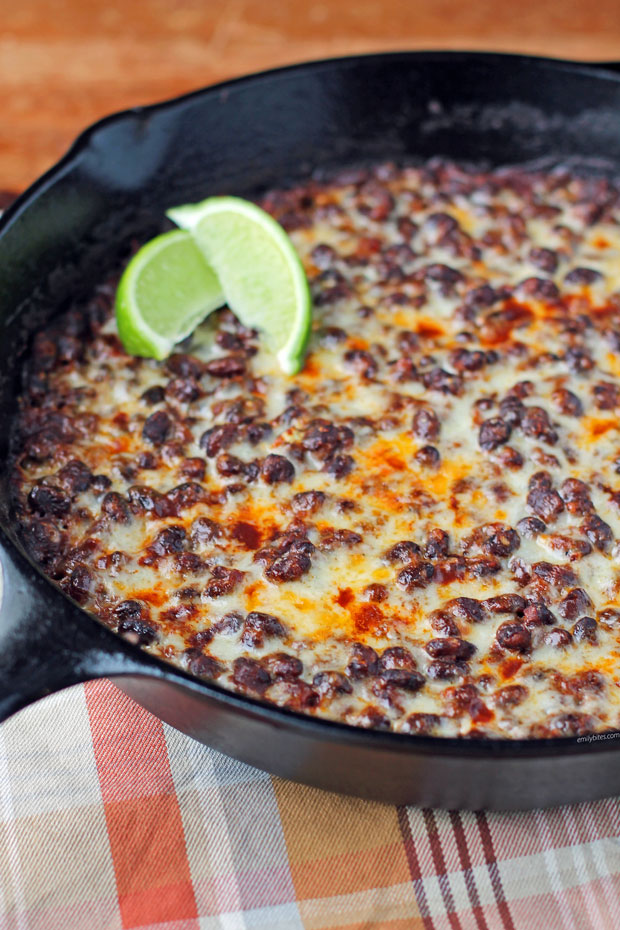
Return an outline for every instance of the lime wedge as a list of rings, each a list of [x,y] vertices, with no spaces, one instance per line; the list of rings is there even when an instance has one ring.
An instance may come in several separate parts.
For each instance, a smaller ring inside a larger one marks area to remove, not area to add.
[[[312,309],[310,292],[302,264],[286,232],[270,215],[252,203],[236,197],[213,197],[196,204],[185,205],[168,210],[167,215],[178,225],[191,233],[220,280],[227,304],[243,325],[261,331],[270,350],[275,353],[284,372],[292,375],[300,370],[310,330]]]
[[[135,254],[124,271],[117,290],[115,307],[118,330],[123,345],[130,354],[163,359],[169,355],[174,345],[189,335],[207,315],[226,302],[218,279],[191,235],[183,230],[175,230],[159,236],[150,241]]]

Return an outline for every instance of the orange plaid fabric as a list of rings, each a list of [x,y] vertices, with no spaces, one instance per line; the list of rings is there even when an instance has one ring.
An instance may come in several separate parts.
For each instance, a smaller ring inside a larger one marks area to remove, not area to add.
[[[538,927],[603,930],[620,927],[620,803],[615,799],[540,812],[492,814],[398,808],[325,793],[273,778],[194,742],[148,714],[104,680],[52,696],[17,715],[0,728],[0,930],[393,930],[531,930]]]

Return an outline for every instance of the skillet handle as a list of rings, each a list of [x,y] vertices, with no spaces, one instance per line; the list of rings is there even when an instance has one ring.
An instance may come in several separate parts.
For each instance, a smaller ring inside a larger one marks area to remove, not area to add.
[[[157,666],[150,668],[150,658],[125,642],[69,601],[36,571],[11,542],[0,531],[0,567],[2,572],[0,595],[0,722],[22,708],[42,697],[69,686],[95,678],[134,674],[158,674]]]

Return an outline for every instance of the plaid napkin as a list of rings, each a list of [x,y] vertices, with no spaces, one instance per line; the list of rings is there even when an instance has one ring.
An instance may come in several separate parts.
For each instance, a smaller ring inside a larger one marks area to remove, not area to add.
[[[17,715],[0,728],[0,930],[329,930],[533,930],[538,927],[605,930],[620,927],[620,805],[616,799],[540,812],[492,814],[400,808],[343,797],[286,782],[232,760],[189,739],[142,710],[107,681],[97,681],[48,698]]]

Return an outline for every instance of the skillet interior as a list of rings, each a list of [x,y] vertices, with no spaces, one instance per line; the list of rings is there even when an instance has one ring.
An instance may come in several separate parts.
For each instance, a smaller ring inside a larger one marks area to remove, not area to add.
[[[79,290],[86,289],[115,263],[119,243],[154,232],[165,207],[218,192],[246,194],[304,179],[312,170],[385,159],[423,160],[434,155],[492,165],[538,160],[567,162],[590,173],[617,174],[620,163],[620,79],[590,68],[516,57],[443,53],[377,56],[306,65],[235,82],[162,105],[109,118],[85,133],[66,158],[15,205],[1,224],[0,243],[3,277],[0,283],[0,317],[4,330],[0,348],[0,454],[6,475],[9,431],[19,379],[19,358],[33,329]],[[148,708],[186,732],[251,763],[313,784],[392,801],[452,806],[521,807],[599,796],[613,792],[620,776],[620,760],[611,740],[577,744],[572,740],[491,744],[364,733],[324,721],[310,721],[197,682],[134,651],[81,615],[31,569],[27,578],[52,597],[57,624],[75,622],[77,629],[98,631],[99,664],[66,653],[74,672],[49,684],[53,688],[95,675],[133,672],[123,686]],[[5,487],[0,505],[3,529],[12,534]],[[567,754],[558,773],[558,754]],[[14,670],[5,658],[6,675]]]

